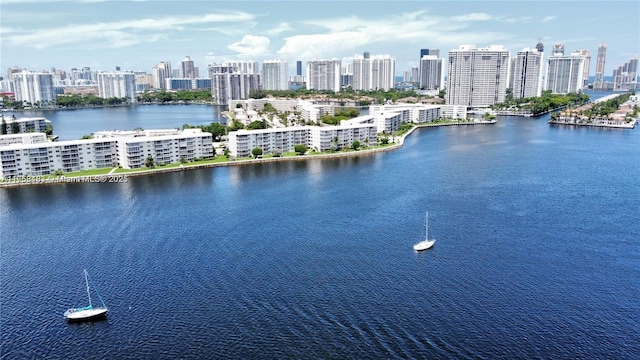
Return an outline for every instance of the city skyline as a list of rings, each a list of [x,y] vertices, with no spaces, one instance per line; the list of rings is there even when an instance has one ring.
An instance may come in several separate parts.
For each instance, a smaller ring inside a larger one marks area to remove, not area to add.
[[[513,55],[527,47],[533,47],[540,39],[544,45],[546,58],[556,43],[563,43],[567,53],[584,49],[596,54],[600,43],[607,42],[607,56],[604,74],[611,74],[614,69],[640,53],[640,34],[611,24],[635,24],[640,4],[631,1],[578,3],[572,1],[548,3],[542,2],[425,2],[407,1],[403,2],[369,1],[365,7],[362,1],[339,2],[304,1],[299,2],[217,1],[213,2],[197,1],[30,1],[2,0],[0,12],[0,68],[4,70],[14,66],[35,70],[66,69],[87,66],[97,70],[112,70],[117,66],[127,70],[151,72],[152,67],[163,61],[171,62],[173,68],[178,68],[182,60],[188,55],[202,71],[208,64],[237,60],[263,61],[277,59],[287,61],[290,75],[296,73],[296,62],[326,59],[348,60],[367,51],[373,54],[387,54],[396,59],[396,76],[420,64],[419,49],[428,48],[440,49],[441,57],[461,45],[475,45],[479,47],[501,45]],[[595,61],[591,61],[591,74],[595,74]]]

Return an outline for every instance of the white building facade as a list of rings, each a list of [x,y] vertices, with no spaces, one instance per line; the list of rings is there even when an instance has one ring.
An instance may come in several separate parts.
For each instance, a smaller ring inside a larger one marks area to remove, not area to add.
[[[542,87],[542,79],[543,53],[539,52],[535,49],[526,48],[518,52],[512,63],[511,73],[512,83],[512,92],[514,98],[527,98],[541,95]]]
[[[288,65],[286,61],[278,60],[267,60],[262,63],[261,85],[261,89],[268,90],[288,90]]]
[[[17,73],[12,74],[13,78],[16,101],[26,102],[32,104],[54,104],[56,100],[54,89],[53,76],[51,73],[37,72],[22,71]]]
[[[120,166],[124,168],[143,168],[148,157],[154,158],[154,164],[167,164],[193,159],[213,157],[212,134],[203,132],[199,129],[186,129],[182,131],[174,129],[162,130],[119,132],[105,132],[95,133],[93,139],[41,143],[43,134],[30,134],[34,139],[17,142],[14,135],[0,135],[0,144],[10,143],[0,147],[0,179],[19,177],[48,175],[60,170],[66,173],[71,172]]]
[[[151,75],[152,77],[152,84],[153,88],[158,89],[166,89],[166,80],[172,77],[171,63],[163,61],[153,67]]]
[[[137,101],[136,96],[136,87],[135,74],[132,72],[126,72],[122,71],[120,72],[102,72],[97,74],[97,77],[99,96],[103,98],[128,98],[130,103],[134,103]]]
[[[366,91],[375,90],[382,90],[387,91],[395,86],[395,60],[388,55],[375,55],[371,57],[366,51],[363,56],[354,59],[352,68],[353,74],[352,86],[354,90],[362,90]]]
[[[509,52],[501,46],[493,45],[487,48],[477,48],[472,45],[462,45],[458,49],[454,49],[449,52],[446,100],[447,104],[462,105],[469,107],[487,107],[505,100],[506,90],[508,83],[508,74],[510,59]]]
[[[555,94],[559,94],[576,93],[581,91],[583,87],[583,76],[585,60],[584,56],[575,54],[569,55],[562,55],[557,53],[548,57],[547,65],[547,69],[545,77],[545,90],[549,90]]]
[[[434,55],[424,55],[420,60],[420,73],[419,88],[425,90],[441,90],[444,82],[443,61],[444,60]]]
[[[335,92],[339,92],[341,88],[340,78],[341,64],[341,60],[313,60],[306,63],[307,70],[306,71],[306,88],[310,90],[330,90]]]

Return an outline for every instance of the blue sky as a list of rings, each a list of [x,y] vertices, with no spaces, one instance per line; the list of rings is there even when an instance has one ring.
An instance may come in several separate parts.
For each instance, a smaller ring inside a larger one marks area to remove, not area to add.
[[[608,44],[605,75],[609,76],[614,68],[640,53],[640,1],[630,1],[329,1],[102,1],[98,0],[60,1],[0,0],[0,74],[6,74],[6,68],[16,65],[30,70],[59,69],[87,66],[97,70],[112,70],[116,65],[126,70],[148,71],[160,61],[170,61],[175,69],[186,55],[190,56],[203,74],[208,63],[229,60],[254,60],[281,59],[289,61],[290,75],[295,70],[295,60],[328,59],[348,59],[367,50],[373,55],[388,54],[395,58],[397,75],[418,64],[420,48],[438,48],[444,58],[449,50],[464,44],[474,44],[479,47],[495,44],[504,46],[513,54],[525,47],[533,47],[541,39],[548,54],[555,42],[565,43],[565,53],[580,49],[588,49],[592,52],[591,75],[594,71],[598,45],[603,42]]]

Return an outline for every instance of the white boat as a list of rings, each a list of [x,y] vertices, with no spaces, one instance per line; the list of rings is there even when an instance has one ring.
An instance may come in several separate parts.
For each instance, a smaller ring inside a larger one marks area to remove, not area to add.
[[[88,297],[89,305],[85,307],[75,308],[71,308],[65,311],[64,314],[65,318],[70,321],[83,321],[101,318],[105,317],[108,310],[98,291],[94,288],[99,299],[101,303],[101,306],[92,306],[91,293],[89,283],[89,277],[86,268],[84,271],[86,287]]]
[[[429,240],[428,233],[428,212],[426,212],[425,231],[426,232],[425,236],[425,240],[422,241],[414,245],[413,248],[416,251],[423,251],[431,248],[434,244],[436,240],[434,239]]]

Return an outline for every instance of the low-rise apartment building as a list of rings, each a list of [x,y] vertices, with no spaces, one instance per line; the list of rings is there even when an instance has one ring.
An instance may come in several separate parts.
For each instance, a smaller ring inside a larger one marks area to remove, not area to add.
[[[131,131],[118,131],[94,133],[94,139],[89,139],[53,142],[41,142],[43,133],[34,133],[22,138],[21,142],[17,141],[15,135],[0,135],[0,179],[19,177],[48,175],[60,171],[64,173],[120,166],[124,168],[143,168],[148,157],[154,158],[154,164],[165,164],[174,163],[184,160],[188,161],[200,158],[213,157],[212,134],[203,132],[199,129],[186,129],[182,131],[175,129],[169,130]]]

